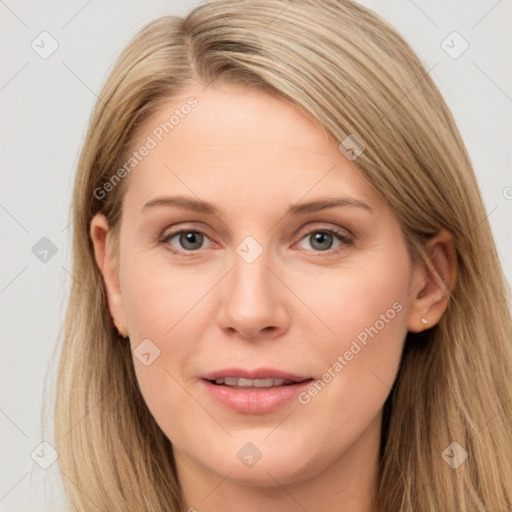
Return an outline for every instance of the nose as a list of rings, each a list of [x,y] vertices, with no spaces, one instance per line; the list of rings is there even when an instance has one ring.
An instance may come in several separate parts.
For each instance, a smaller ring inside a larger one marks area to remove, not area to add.
[[[268,267],[269,261],[262,255],[254,262],[248,263],[235,254],[233,269],[226,277],[223,290],[223,299],[218,319],[220,327],[231,334],[238,333],[241,337],[253,340],[262,339],[273,339],[283,334],[289,328],[290,318],[286,295],[286,290],[273,271]]]

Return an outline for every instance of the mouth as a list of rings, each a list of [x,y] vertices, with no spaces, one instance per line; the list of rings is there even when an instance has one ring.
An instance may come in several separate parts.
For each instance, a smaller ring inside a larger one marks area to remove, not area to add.
[[[204,384],[210,396],[223,405],[240,413],[262,414],[275,411],[292,400],[307,386],[312,382],[314,378],[296,375],[273,369],[244,370],[240,369],[227,369],[203,375],[200,379]]]
[[[305,379],[296,381],[288,379],[270,377],[262,379],[251,379],[240,377],[222,377],[214,380],[208,380],[212,384],[222,386],[227,386],[232,388],[244,390],[270,388],[293,385],[310,379]]]

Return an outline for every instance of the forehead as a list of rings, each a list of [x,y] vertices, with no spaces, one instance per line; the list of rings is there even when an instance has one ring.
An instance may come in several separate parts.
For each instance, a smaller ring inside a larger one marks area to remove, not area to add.
[[[191,87],[180,95],[170,99],[146,121],[139,131],[139,138],[156,131],[157,142],[182,147],[196,146],[213,147],[217,146],[234,148],[241,145],[247,148],[258,146],[264,146],[268,152],[283,146],[304,154],[319,153],[331,142],[323,131],[320,125],[287,99],[258,89],[229,85],[216,86],[212,85],[203,90],[199,87]],[[196,106],[188,107],[193,101]]]
[[[227,85],[207,87],[204,91],[199,87],[191,87],[178,96],[171,98],[139,128],[134,149],[147,145],[151,147],[130,174],[127,196],[139,203],[152,199],[158,193],[179,191],[211,199],[221,199],[218,187],[233,200],[260,201],[275,201],[281,198],[288,203],[295,201],[305,194],[324,193],[349,193],[376,203],[381,199],[361,177],[356,165],[348,160],[338,151],[336,143],[330,139],[320,125],[288,100],[259,90]]]

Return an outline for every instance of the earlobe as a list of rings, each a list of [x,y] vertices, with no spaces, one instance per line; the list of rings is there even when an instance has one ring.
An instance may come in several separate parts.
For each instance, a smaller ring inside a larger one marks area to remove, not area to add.
[[[128,331],[125,326],[125,318],[118,272],[118,265],[117,256],[113,253],[108,222],[106,218],[103,214],[97,213],[91,221],[90,230],[90,235],[93,243],[95,260],[103,279],[109,308],[111,314],[115,325],[121,336],[128,337]]]
[[[416,269],[414,278],[412,283],[411,300],[408,317],[408,330],[414,332],[420,332],[437,324],[447,308],[450,295],[456,285],[457,261],[456,252],[452,237],[446,230],[442,230],[428,242],[425,247],[426,261]]]

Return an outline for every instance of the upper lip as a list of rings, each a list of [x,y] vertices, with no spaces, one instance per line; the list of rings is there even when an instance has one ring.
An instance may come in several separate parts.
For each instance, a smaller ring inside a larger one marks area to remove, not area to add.
[[[236,368],[228,368],[210,372],[201,375],[201,378],[205,380],[213,381],[217,379],[227,377],[251,379],[250,380],[271,378],[289,380],[295,382],[301,382],[309,379],[312,377],[297,375],[277,369],[269,368],[246,369]]]

